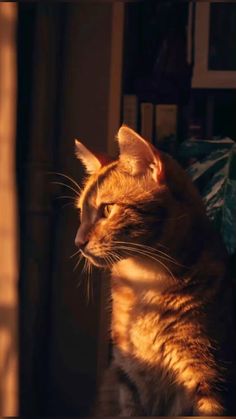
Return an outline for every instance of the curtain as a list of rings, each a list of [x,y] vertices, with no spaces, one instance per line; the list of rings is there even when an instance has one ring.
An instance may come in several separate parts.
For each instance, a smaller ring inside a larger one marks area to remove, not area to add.
[[[16,82],[17,78],[16,71],[16,36],[17,3],[4,2],[0,4],[0,204],[0,316],[0,416],[16,416],[18,413],[18,342],[17,334],[18,326],[17,316],[18,311],[17,290],[18,267],[17,258],[17,233],[15,167],[16,110]]]

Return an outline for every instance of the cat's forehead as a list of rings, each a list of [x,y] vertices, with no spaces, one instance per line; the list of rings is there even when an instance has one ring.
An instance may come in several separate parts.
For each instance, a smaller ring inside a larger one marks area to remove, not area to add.
[[[139,182],[131,176],[127,176],[126,174],[119,170],[118,162],[114,162],[102,169],[97,173],[91,176],[88,180],[82,193],[79,202],[81,207],[84,201],[85,201],[94,207],[98,207],[102,203],[112,203],[117,201],[121,202],[125,202],[134,200],[137,195],[137,189],[139,189]]]
[[[97,172],[93,174],[88,178],[86,182],[83,190],[81,193],[79,200],[79,206],[83,206],[82,205],[84,201],[90,202],[94,207],[96,202],[95,202],[102,193],[109,193],[110,185],[113,181],[112,173],[113,173],[118,162],[113,162],[108,165],[103,167]]]

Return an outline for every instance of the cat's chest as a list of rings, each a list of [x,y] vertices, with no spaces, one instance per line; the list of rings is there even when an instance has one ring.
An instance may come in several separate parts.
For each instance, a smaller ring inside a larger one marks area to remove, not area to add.
[[[160,348],[162,343],[159,334],[161,327],[160,321],[161,321],[162,308],[161,297],[170,284],[168,276],[151,263],[144,262],[141,260],[129,259],[121,262],[112,276],[112,298],[113,302],[112,315],[112,336],[115,346],[125,353],[133,354],[141,360],[147,361],[151,361],[161,354]]]
[[[154,304],[150,301],[148,304],[142,300],[139,300],[131,288],[124,285],[123,286],[119,285],[113,289],[112,297],[113,299],[112,322],[112,336],[115,346],[123,353],[132,354],[145,362],[155,360],[159,351],[157,347],[159,345],[160,339],[157,340],[157,336],[160,326],[160,309],[158,304]]]

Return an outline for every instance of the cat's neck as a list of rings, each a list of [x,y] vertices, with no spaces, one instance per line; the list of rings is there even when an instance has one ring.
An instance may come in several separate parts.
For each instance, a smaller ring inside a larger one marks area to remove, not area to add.
[[[117,263],[112,270],[112,279],[111,283],[112,291],[112,337],[114,345],[116,349],[115,354],[116,359],[124,356],[121,354],[131,354],[132,350],[141,359],[146,360],[146,354],[150,352],[146,348],[151,348],[157,332],[159,314],[165,310],[165,304],[167,311],[166,298],[169,302],[171,292],[177,286],[175,278],[162,266],[156,263],[143,258],[128,258]],[[155,318],[154,324],[149,318]]]
[[[159,264],[146,258],[131,257],[120,261],[113,266],[112,271],[112,283],[115,284],[119,283],[124,284],[132,289],[137,295],[141,292],[142,294],[146,290],[152,289],[156,292],[160,292],[164,291],[176,283],[176,280],[174,274],[171,269],[166,263],[160,262]]]

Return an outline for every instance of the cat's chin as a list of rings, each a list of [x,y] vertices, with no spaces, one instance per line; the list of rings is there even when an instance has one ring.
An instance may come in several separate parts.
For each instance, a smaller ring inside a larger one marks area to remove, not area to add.
[[[99,257],[83,251],[82,253],[85,258],[93,265],[99,268],[107,268],[108,266],[108,264],[105,258]]]

